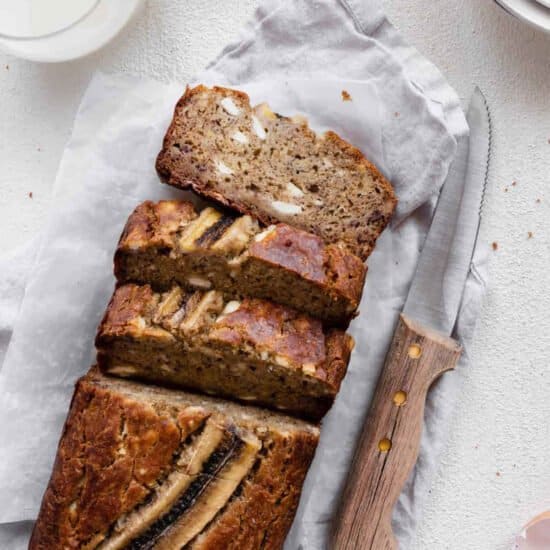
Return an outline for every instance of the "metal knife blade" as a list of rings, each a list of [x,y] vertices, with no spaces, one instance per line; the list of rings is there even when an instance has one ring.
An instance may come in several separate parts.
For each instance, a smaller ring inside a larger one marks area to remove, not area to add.
[[[491,121],[486,101],[481,91],[477,87],[472,96],[466,117],[470,128],[469,136],[459,139],[456,155],[440,195],[432,221],[402,313],[425,326],[447,335],[451,334],[454,327],[479,230],[481,207],[487,180],[491,137]]]
[[[454,369],[462,352],[460,344],[450,336],[456,319],[477,238],[483,194],[487,178],[491,132],[490,120],[483,94],[476,88],[466,115],[470,126],[470,137],[459,141],[457,155],[441,193],[403,312],[399,318],[366,420],[362,429],[341,501],[339,513],[333,524],[331,547],[346,550],[366,549],[373,550],[397,550],[398,546],[391,522],[393,509],[417,459],[420,446],[426,397],[433,382],[445,372]]]

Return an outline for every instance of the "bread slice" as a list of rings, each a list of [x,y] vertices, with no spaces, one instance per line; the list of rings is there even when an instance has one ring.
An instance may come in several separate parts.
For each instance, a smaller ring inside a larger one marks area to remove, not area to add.
[[[311,130],[303,117],[287,118],[272,112],[265,103],[251,108],[249,97],[242,92],[220,87],[208,88],[201,85],[187,90],[178,103],[156,164],[159,175],[164,182],[182,188],[191,188],[201,195],[254,216],[265,224],[284,222],[320,236],[327,243],[344,242],[350,251],[364,259],[370,254],[377,238],[389,221],[396,204],[396,198],[391,185],[377,169],[361,152],[331,131],[319,136]]]
[[[152,548],[202,550],[221,548],[229,550],[280,549],[294,516],[304,478],[315,451],[319,436],[318,427],[283,415],[214,399],[108,377],[93,368],[77,385],[58,449],[56,460],[29,546],[29,550],[49,550],[65,548],[112,550]]]
[[[172,200],[155,203],[148,201],[138,206],[129,218],[115,254],[115,275],[120,282],[133,282],[150,285],[160,290],[167,290],[175,283],[187,288],[210,289],[222,290],[227,299],[240,299],[247,296],[271,299],[322,319],[326,324],[346,326],[359,305],[367,269],[361,260],[338,245],[325,245],[319,237],[284,224],[280,224],[264,229],[248,215],[236,217],[208,207],[198,214],[190,202]]]
[[[346,371],[353,343],[352,338],[340,329],[324,329],[320,321],[269,301],[254,299],[227,302],[219,291],[198,291],[186,293],[178,286],[165,293],[156,293],[147,285],[127,284],[116,289],[97,334],[98,364],[107,373],[181,387],[263,405],[315,420],[321,419],[332,404]]]

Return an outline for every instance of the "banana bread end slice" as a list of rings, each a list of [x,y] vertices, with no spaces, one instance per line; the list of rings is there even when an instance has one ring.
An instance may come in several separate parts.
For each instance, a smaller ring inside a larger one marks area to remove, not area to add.
[[[302,421],[279,414],[206,397],[149,386],[106,376],[93,369],[78,382],[59,445],[53,471],[29,545],[29,550],[50,550],[58,548],[79,548],[91,550],[112,550],[153,548],[168,549],[185,547],[194,550],[221,548],[229,550],[280,549],[295,513],[304,479],[319,438],[318,428]]]

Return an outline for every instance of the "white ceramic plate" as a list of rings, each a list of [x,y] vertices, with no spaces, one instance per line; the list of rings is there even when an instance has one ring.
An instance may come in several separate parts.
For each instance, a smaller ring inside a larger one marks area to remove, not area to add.
[[[550,33],[550,0],[495,0],[500,6],[511,14],[531,25],[546,32]]]
[[[137,12],[144,0],[100,0],[99,4],[86,16],[77,23],[62,31],[42,38],[24,39],[18,39],[0,38],[0,48],[18,57],[40,62],[48,62],[52,63],[73,60],[90,54],[98,50],[111,40],[121,31]]]

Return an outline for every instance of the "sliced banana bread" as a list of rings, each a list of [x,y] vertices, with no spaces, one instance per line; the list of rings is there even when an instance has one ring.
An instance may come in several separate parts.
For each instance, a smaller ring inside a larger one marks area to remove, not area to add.
[[[174,117],[165,137],[163,147],[157,159],[157,171],[164,182],[182,188],[193,188],[197,193],[254,216],[266,224],[284,222],[320,236],[327,243],[344,242],[350,251],[364,259],[368,257],[378,237],[389,221],[396,204],[396,198],[391,185],[377,169],[361,152],[331,131],[319,136],[311,130],[303,117],[287,118],[274,113],[264,104],[252,107],[245,93],[221,87],[208,88],[202,85],[187,90],[176,106]]]
[[[115,275],[120,282],[148,283],[161,290],[167,290],[175,283],[187,288],[214,289],[223,291],[227,298],[239,299],[245,296],[265,298],[287,305],[321,319],[328,324],[346,326],[356,310],[361,298],[366,268],[361,260],[338,245],[325,245],[319,237],[281,223],[263,230],[249,215],[234,217],[209,207],[198,214],[190,202],[172,200],[155,203],[148,201],[138,206],[129,218],[115,254]]]
[[[352,338],[340,329],[324,329],[320,321],[273,302],[257,299],[245,299],[241,301],[225,301],[220,291],[196,291],[187,293],[177,286],[165,293],[156,293],[147,285],[126,284],[116,289],[97,333],[98,365],[108,373],[191,389],[270,407],[315,420],[321,419],[332,404],[346,371],[353,344]]]
[[[29,546],[29,550],[49,550],[67,548],[94,550],[151,549],[232,550],[281,549],[295,512],[303,481],[318,442],[318,429],[310,424],[279,414],[209,398],[108,377],[93,369],[77,385],[58,449],[56,460]]]

